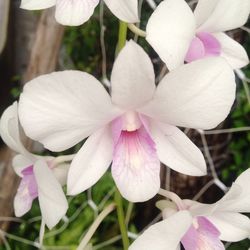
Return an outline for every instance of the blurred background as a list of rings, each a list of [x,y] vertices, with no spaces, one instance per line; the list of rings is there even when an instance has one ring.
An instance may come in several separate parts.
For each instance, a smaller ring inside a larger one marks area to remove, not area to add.
[[[79,27],[63,27],[55,22],[53,9],[42,11],[26,11],[19,8],[20,0],[0,0],[0,114],[18,98],[24,84],[31,79],[39,75],[57,70],[76,69],[89,72],[99,79],[107,86],[114,58],[119,24],[117,20],[102,3],[96,10],[94,16],[85,24]],[[185,131],[192,140],[198,145],[205,155],[209,170],[208,176],[201,178],[185,176],[172,171],[166,167],[161,168],[162,187],[175,192],[183,198],[191,198],[208,203],[216,201],[222,196],[224,191],[241,172],[250,167],[250,80],[250,66],[237,74],[242,78],[237,77],[237,98],[229,118],[213,131],[208,131],[203,134],[193,130]],[[27,250],[37,249],[37,242],[40,226],[40,213],[37,201],[33,203],[32,210],[22,218],[13,218],[13,198],[20,180],[12,170],[11,160],[14,154],[0,140],[0,249]],[[110,173],[107,173],[93,188],[74,198],[68,198],[70,206],[67,215],[54,230],[45,232],[44,249],[72,250],[76,248],[89,227],[94,220],[107,204],[112,203],[115,189]],[[156,197],[147,203],[137,204],[125,203],[126,221],[131,241],[145,228],[161,219],[160,211],[155,206],[155,202],[163,197]],[[117,216],[114,211],[106,218],[92,238],[93,249],[112,250],[122,250],[121,238],[117,221]],[[150,55],[154,64],[158,82],[167,73],[167,69],[143,38],[139,38],[129,32],[129,37],[138,41]],[[162,1],[140,0],[141,14],[140,28],[145,30],[146,23],[155,5]],[[231,36],[245,46],[250,55],[250,22],[245,27],[231,32]],[[250,246],[250,241],[246,240],[239,243],[225,245],[228,250],[247,250]],[[42,150],[40,145],[33,144],[24,137],[26,147],[41,154],[55,154]],[[79,145],[67,152],[75,152]],[[195,6],[195,1],[190,1],[191,7]]]

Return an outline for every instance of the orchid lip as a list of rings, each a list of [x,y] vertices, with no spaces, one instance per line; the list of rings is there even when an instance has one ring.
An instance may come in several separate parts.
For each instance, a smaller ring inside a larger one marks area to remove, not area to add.
[[[207,32],[198,32],[191,42],[190,46],[185,58],[185,61],[189,63],[190,62],[207,57],[212,56],[220,56],[222,48],[220,42],[211,34]]]
[[[207,218],[202,216],[198,216],[193,219],[193,222],[189,229],[182,239],[181,241],[185,249],[186,250],[199,250],[203,249],[212,250],[224,250],[224,246],[222,242],[220,241],[219,237],[221,233],[220,232]]]
[[[114,121],[112,125],[114,149],[113,152],[112,175],[118,188],[123,196],[123,197],[134,202],[143,201],[147,200],[155,195],[159,189],[160,183],[159,179],[160,177],[160,162],[156,150],[155,142],[153,140],[149,132],[144,125],[144,119],[142,122],[140,115],[135,112],[129,112]],[[151,185],[150,192],[146,193],[144,192],[146,184]],[[132,196],[130,189],[134,192]],[[129,189],[128,185],[132,185]]]
[[[20,187],[22,187],[27,191],[24,191],[29,193],[30,198],[34,199],[38,197],[38,190],[37,185],[34,174],[33,165],[31,165],[22,170],[23,177],[21,182]]]

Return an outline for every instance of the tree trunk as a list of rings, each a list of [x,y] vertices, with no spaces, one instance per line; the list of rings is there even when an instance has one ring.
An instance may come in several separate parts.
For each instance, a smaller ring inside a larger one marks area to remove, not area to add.
[[[51,72],[55,69],[57,64],[59,51],[63,36],[64,28],[58,24],[56,22],[54,18],[54,10],[52,9],[43,12],[39,20],[36,32],[34,43],[33,43],[30,57],[26,73],[25,73],[23,78],[22,85],[28,81],[39,75]],[[4,158],[4,166],[1,177],[0,184],[0,217],[7,217],[12,216],[13,212],[13,199],[15,195],[17,188],[19,182],[17,177],[12,168],[12,163],[13,152],[9,149],[5,151]],[[28,149],[32,149],[32,142],[28,138],[24,138],[24,144]],[[9,223],[7,222],[0,222],[0,229],[7,230]]]

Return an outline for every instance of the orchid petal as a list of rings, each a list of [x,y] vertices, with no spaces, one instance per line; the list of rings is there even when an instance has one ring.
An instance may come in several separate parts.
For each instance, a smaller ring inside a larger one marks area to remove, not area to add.
[[[118,56],[113,67],[111,78],[112,94],[112,101],[119,106],[126,109],[133,109],[141,106],[152,98],[154,93],[155,87],[155,79],[153,66],[150,59],[143,49],[133,41],[131,39],[122,50]]]
[[[95,8],[98,4],[100,0],[75,0],[71,1],[67,0],[57,0],[56,8],[56,12],[55,16],[57,21],[63,25],[76,26],[80,25],[89,20],[89,18],[93,15]]]
[[[250,221],[248,217],[244,215],[237,213],[231,213],[223,211],[223,212],[218,213],[218,212],[213,215],[208,217],[208,218],[215,226],[220,232],[221,233],[220,238],[222,240],[232,242],[240,241],[248,237],[249,237],[250,227]]]
[[[167,219],[157,223],[147,229],[142,235],[137,238],[129,248],[129,250],[159,250],[174,249],[178,249],[180,240],[184,235],[187,231],[192,223],[192,218],[189,213],[190,212],[185,211],[181,211]]]
[[[213,33],[213,36],[220,42],[222,51],[221,52],[221,56],[226,59],[233,69],[241,68],[249,64],[249,59],[246,51],[244,47],[234,40],[228,36],[224,33]]]
[[[169,70],[176,68],[184,63],[184,59],[188,50],[190,44],[195,34],[195,20],[192,12],[187,3],[183,0],[167,0],[160,3],[150,18],[148,22],[146,30],[147,34],[146,39],[154,49],[159,55],[161,59],[165,62]]]
[[[14,212],[16,217],[21,217],[26,214],[30,210],[32,206],[33,200],[30,196],[27,195],[27,197],[22,197],[17,193],[14,199]]]
[[[23,176],[21,172],[23,171],[21,170],[23,170],[29,166],[33,165],[33,161],[29,158],[23,155],[19,154],[17,155],[13,158],[12,163],[14,170],[18,176],[19,175],[21,177]]]
[[[198,27],[205,22],[214,10],[218,3],[218,0],[199,0],[196,7],[194,11],[194,15],[196,20],[196,23],[197,27]]]
[[[37,161],[34,166],[34,173],[38,188],[38,198],[42,216],[45,222],[49,229],[53,228],[60,220],[66,213],[68,206],[67,200],[65,196],[61,186],[46,163],[43,161]]]
[[[221,200],[217,202],[218,204],[218,209],[216,210],[223,211],[234,212],[249,213],[250,211],[250,190],[249,186],[250,174],[250,169],[249,169],[245,171],[236,179],[236,180],[228,192]]]
[[[199,60],[183,66],[171,72],[165,76],[158,86],[153,100],[139,111],[159,121],[169,124],[191,128],[202,129],[211,129],[215,127],[226,118],[229,113],[235,98],[235,90],[236,86],[234,73],[230,66],[226,63],[224,59],[218,58],[208,58]]]
[[[196,37],[191,41],[190,46],[187,53],[185,57],[185,61],[189,63],[190,62],[203,58],[206,56],[206,53],[204,45],[202,41],[197,37]]]
[[[56,0],[22,0],[21,2],[21,6],[19,6],[23,9],[32,10],[37,10],[49,8],[55,5],[56,4]]]
[[[75,195],[86,190],[96,183],[103,175],[107,170],[112,160],[113,146],[111,131],[108,126],[92,134],[87,140],[75,157],[72,162],[68,175],[67,186],[69,195]]]
[[[53,174],[58,181],[61,185],[62,186],[64,186],[67,182],[67,178],[70,165],[71,164],[61,164],[56,167],[52,169],[53,173]]]
[[[211,250],[225,250],[224,244],[220,241],[219,237],[220,233],[218,230],[209,220],[204,217],[198,217],[194,219],[196,223],[196,228],[193,224],[189,229],[188,232],[185,234],[181,241],[185,249],[186,250],[202,249]]]
[[[135,131],[130,132],[126,131],[122,131],[121,135],[115,147],[114,152],[112,168],[112,175],[118,188],[121,193],[123,197],[132,202],[142,202],[150,199],[158,193],[160,186],[160,163],[155,149],[155,145],[153,141],[148,133],[144,127],[142,127]]]
[[[28,156],[31,155],[25,148],[22,143],[21,140],[19,131],[18,112],[17,110],[18,108],[17,102],[15,102],[5,110],[1,118],[0,123],[0,134],[4,142],[13,150],[17,152]]]
[[[33,200],[37,197],[37,187],[35,179],[33,174],[33,170],[31,170],[31,172],[23,177],[20,183],[18,188],[17,193],[14,199],[14,208],[15,216],[20,217],[27,213],[30,209],[31,209]]]
[[[181,173],[189,175],[199,176],[206,175],[206,163],[204,158],[201,152],[185,134],[180,130],[176,127],[168,125],[164,125],[164,130],[158,125],[154,124],[151,128],[151,132],[155,143],[156,143],[157,153],[160,160],[162,162],[169,167]]]
[[[63,71],[41,76],[33,80],[24,86],[24,91],[20,97],[19,114],[21,123],[23,126],[26,134],[33,139],[41,142],[47,148],[53,151],[62,151],[73,146],[116,117],[117,111],[112,104],[110,97],[99,81],[89,74],[77,71]]]
[[[113,14],[119,18],[121,20],[125,22],[132,23],[134,23],[139,22],[138,9],[138,0],[129,0],[123,1],[125,0],[104,0],[104,1]]]
[[[162,217],[165,219],[169,218],[171,216],[177,212],[178,212],[178,208],[176,204],[174,202],[167,200],[161,200],[157,202],[156,203],[156,207],[162,211]]]
[[[189,200],[183,200],[183,202],[188,208],[193,217],[202,216],[211,216],[214,212],[217,209],[218,205],[217,203],[211,204],[206,204],[195,201]]]
[[[223,0],[219,0],[216,6],[210,15],[207,19],[198,29],[198,31],[215,32],[227,31],[230,30],[238,28],[242,26],[247,22],[249,14],[250,14],[250,1],[248,0],[226,0],[228,1]],[[213,0],[212,2],[212,6],[214,4]]]

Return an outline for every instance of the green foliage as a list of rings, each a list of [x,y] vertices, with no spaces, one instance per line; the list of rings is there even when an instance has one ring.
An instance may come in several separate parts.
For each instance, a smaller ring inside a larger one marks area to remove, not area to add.
[[[250,167],[250,131],[246,131],[238,133],[233,133],[230,142],[229,149],[231,156],[230,165],[223,170],[222,175],[225,180],[233,176],[237,176],[246,169]],[[231,127],[233,128],[248,127],[250,123],[250,106],[247,100],[246,94],[243,86],[239,82],[238,92],[234,110],[233,111],[231,117]]]

